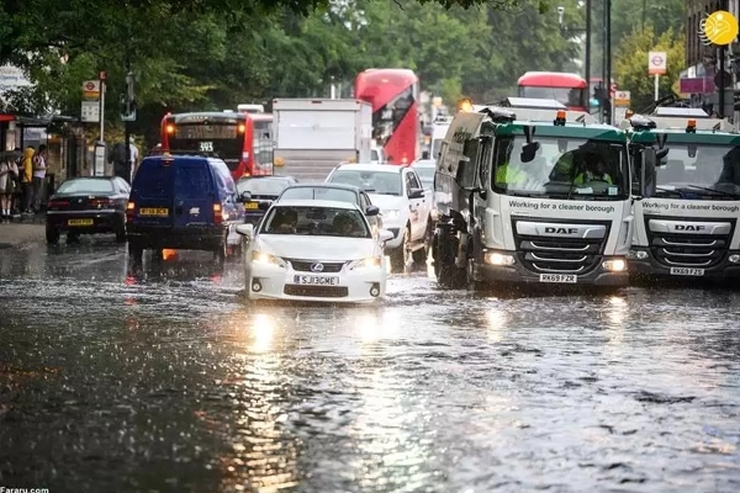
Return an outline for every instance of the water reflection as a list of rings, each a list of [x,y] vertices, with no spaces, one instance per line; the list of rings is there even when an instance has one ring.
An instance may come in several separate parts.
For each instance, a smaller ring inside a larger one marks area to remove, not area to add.
[[[501,342],[505,337],[509,320],[509,315],[502,309],[498,307],[489,307],[485,313],[485,322],[486,332],[489,342],[494,343]]]

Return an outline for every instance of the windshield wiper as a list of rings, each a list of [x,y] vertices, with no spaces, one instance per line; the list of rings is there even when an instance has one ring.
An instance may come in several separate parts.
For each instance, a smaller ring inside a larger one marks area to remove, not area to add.
[[[662,192],[668,195],[672,195],[678,197],[683,199],[684,195],[680,190],[671,188],[667,188],[659,186],[656,186],[655,189],[657,191]]]
[[[701,190],[713,193],[716,195],[728,197],[738,199],[740,199],[740,195],[730,192],[723,191],[691,184],[687,184],[686,187],[694,189]]]

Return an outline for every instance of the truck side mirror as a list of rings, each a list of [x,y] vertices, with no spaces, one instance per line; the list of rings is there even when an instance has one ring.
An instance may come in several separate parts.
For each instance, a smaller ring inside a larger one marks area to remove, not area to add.
[[[642,164],[640,172],[641,194],[644,197],[650,197],[652,193],[653,182],[656,171],[657,157],[655,149],[651,148],[645,148],[643,151],[643,155]]]

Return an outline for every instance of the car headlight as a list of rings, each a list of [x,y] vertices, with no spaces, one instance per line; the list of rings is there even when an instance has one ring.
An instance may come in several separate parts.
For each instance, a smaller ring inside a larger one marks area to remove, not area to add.
[[[286,265],[284,260],[278,257],[264,252],[258,251],[253,251],[252,256],[252,262],[261,264],[270,265],[275,265],[285,269]]]
[[[371,256],[373,257],[368,257],[354,261],[349,264],[349,269],[354,270],[364,268],[380,267],[383,259],[379,256]]]
[[[383,216],[388,219],[398,219],[400,216],[400,210],[398,209],[390,209],[382,211]]]

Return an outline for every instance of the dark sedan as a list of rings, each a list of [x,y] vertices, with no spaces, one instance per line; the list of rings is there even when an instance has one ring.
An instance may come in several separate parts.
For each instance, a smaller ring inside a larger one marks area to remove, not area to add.
[[[57,244],[61,233],[66,233],[68,242],[76,241],[81,234],[115,233],[117,241],[122,243],[126,241],[125,218],[125,211],[131,188],[126,181],[119,177],[79,177],[67,180],[62,183],[48,202],[46,218],[46,239],[49,244]]]
[[[236,182],[237,194],[244,199],[245,223],[257,224],[261,219],[272,203],[278,198],[285,188],[297,183],[296,179],[290,176],[285,176],[274,175],[270,176],[257,176],[243,177]]]

